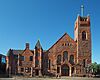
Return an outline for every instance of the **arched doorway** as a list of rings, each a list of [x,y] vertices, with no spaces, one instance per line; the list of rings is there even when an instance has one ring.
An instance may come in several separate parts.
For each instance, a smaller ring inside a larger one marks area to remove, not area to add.
[[[65,64],[61,66],[61,75],[64,76],[69,76],[69,66],[66,64]]]

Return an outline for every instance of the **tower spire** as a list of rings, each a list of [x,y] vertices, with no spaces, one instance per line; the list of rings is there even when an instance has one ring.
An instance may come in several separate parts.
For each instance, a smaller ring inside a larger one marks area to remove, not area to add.
[[[35,46],[35,48],[41,49],[42,47],[39,40],[38,40]]]
[[[81,5],[81,15],[83,18],[84,14],[84,5]]]

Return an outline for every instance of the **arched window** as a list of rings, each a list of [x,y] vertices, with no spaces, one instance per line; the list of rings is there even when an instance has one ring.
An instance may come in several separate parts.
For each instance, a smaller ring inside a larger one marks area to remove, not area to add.
[[[57,58],[57,64],[61,64],[61,55],[58,55]]]
[[[63,61],[68,60],[68,53],[69,52],[65,51],[63,53]]]
[[[84,30],[82,33],[82,40],[86,40],[86,32]]]
[[[70,63],[73,64],[74,64],[74,55],[70,55]]]

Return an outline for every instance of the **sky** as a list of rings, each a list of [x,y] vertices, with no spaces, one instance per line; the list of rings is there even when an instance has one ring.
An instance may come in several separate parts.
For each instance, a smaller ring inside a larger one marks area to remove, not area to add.
[[[91,28],[92,46],[92,62],[95,62],[100,63],[100,51],[99,53],[100,47],[100,8],[99,10],[100,4],[100,0],[0,0],[0,53],[6,55],[8,50],[11,48],[14,49],[25,49],[25,43],[30,43],[30,49],[34,49],[37,40],[40,40],[42,46],[44,50],[46,50],[52,46],[66,31],[74,40],[74,24],[78,14],[82,15],[81,14],[80,6],[83,4],[84,6],[84,16],[90,15],[91,24]]]

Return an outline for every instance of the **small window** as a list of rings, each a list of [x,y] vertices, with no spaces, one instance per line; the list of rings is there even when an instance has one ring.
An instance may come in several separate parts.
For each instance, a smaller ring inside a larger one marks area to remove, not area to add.
[[[23,56],[21,56],[21,60],[24,61],[25,61],[25,57]]]
[[[71,46],[71,43],[68,43],[68,46]]]
[[[64,43],[61,45],[64,46]]]
[[[62,46],[66,46],[66,43],[63,43]]]
[[[33,61],[33,56],[30,56],[30,61]]]

